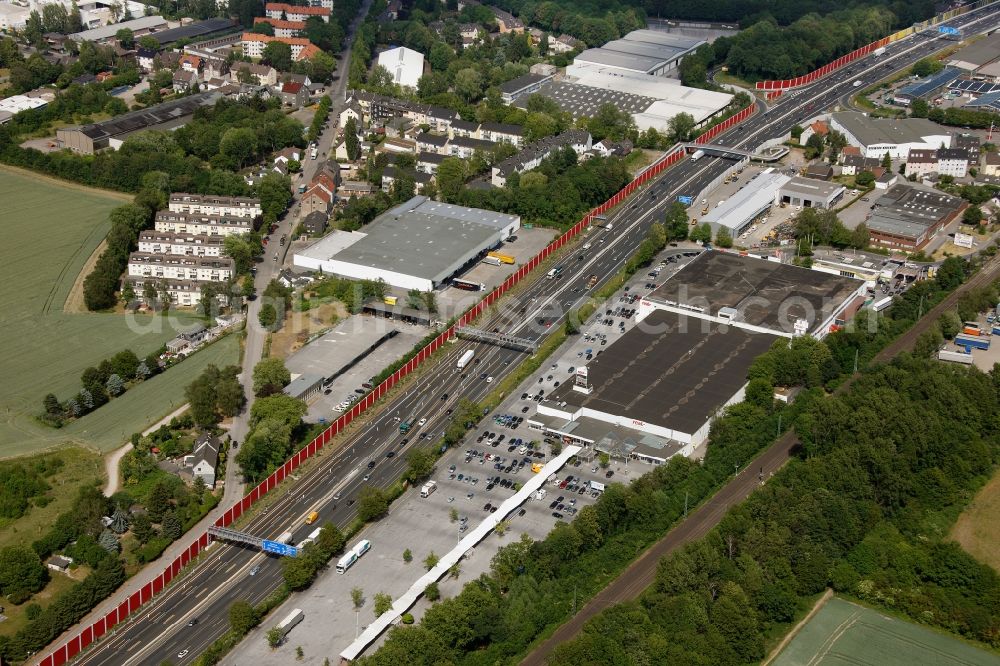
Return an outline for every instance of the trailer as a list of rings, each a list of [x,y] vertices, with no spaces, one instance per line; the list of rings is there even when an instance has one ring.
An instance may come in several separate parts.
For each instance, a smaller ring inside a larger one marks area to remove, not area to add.
[[[299,623],[304,619],[304,612],[300,609],[294,609],[291,613],[282,620],[275,628],[280,631],[283,638]]]
[[[965,364],[973,364],[973,357],[971,353],[952,351],[943,349],[938,352],[938,360],[943,361],[955,362]]]
[[[317,528],[312,532],[304,539],[299,543],[299,548],[304,548],[308,544],[313,543],[319,538],[322,528]]]
[[[514,257],[501,253],[493,251],[490,251],[487,256],[497,259],[500,263],[510,265],[516,264]]]
[[[871,306],[873,311],[878,312],[884,310],[892,304],[893,298],[891,297],[885,297],[881,299],[874,302]]]
[[[971,353],[971,349],[988,350],[990,346],[990,341],[988,337],[964,335],[960,334],[954,338],[954,342],[957,346],[965,349],[967,353]]]
[[[472,348],[464,352],[458,361],[456,367],[460,369],[464,368],[467,366],[474,356],[475,352]]]
[[[481,260],[481,263],[494,266],[500,266],[501,262],[499,258],[489,255]]]
[[[886,47],[880,47],[876,49],[875,49],[873,53],[875,57],[879,57],[886,53]]]

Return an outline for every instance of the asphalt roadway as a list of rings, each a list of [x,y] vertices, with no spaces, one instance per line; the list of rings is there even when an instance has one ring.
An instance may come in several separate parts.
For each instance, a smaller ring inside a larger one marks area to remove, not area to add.
[[[480,378],[483,374],[500,379],[526,357],[522,353],[462,340],[454,344],[383,406],[374,408],[377,416],[333,452],[329,448],[319,456],[319,464],[296,480],[294,487],[241,527],[245,532],[271,539],[290,529],[297,544],[315,527],[303,525],[306,515],[314,509],[320,513],[319,525],[329,521],[343,528],[355,518],[354,499],[363,484],[387,488],[405,471],[405,454],[387,458],[388,451],[405,451],[421,442],[413,432],[404,446],[395,418],[429,420],[419,432],[443,432],[460,397],[478,401],[493,387]],[[228,608],[237,599],[257,604],[282,583],[279,559],[239,545],[215,542],[200,560],[141,611],[79,656],[76,663],[130,666],[140,664],[189,663],[228,629]],[[515,296],[503,299],[489,321],[479,326],[539,341],[569,308],[586,297],[585,281],[590,274],[598,275],[601,283],[614,275],[676,195],[694,195],[725,171],[735,158],[709,154],[695,162],[685,160],[663,173],[608,216],[614,231],[592,231],[567,254],[561,279],[546,280],[540,269]],[[782,97],[764,114],[759,114],[739,128],[724,135],[725,145],[755,147],[769,138],[781,136],[812,111],[836,100],[859,74],[846,72],[831,76],[808,89],[821,92],[813,98],[807,92]],[[787,460],[790,447],[782,439],[672,532],[686,531],[690,540],[710,530],[732,503],[745,497],[757,485],[760,466],[768,473]],[[853,68],[886,76],[885,64],[896,71],[944,46],[939,41],[916,37],[890,46],[884,56]],[[455,367],[459,355],[474,347],[477,361],[463,374]],[[626,574],[628,590],[637,595],[653,577],[633,578]],[[570,631],[585,610],[556,633],[566,639],[579,629]],[[659,544],[640,560],[655,570]],[[971,25],[987,12],[980,10],[953,25]],[[584,241],[593,244],[580,261],[576,259]],[[606,591],[612,595],[621,578]],[[367,462],[377,463],[369,473]]]

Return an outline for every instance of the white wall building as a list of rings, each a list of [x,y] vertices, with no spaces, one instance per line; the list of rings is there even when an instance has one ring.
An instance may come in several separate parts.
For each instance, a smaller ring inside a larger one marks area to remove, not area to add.
[[[911,150],[947,148],[951,146],[952,135],[943,128],[927,119],[915,118],[891,119],[876,119],[857,112],[832,113],[829,122],[830,129],[840,131],[850,144],[859,148],[865,158],[881,158],[888,152],[891,158],[905,160]]]
[[[399,47],[381,52],[378,57],[378,64],[386,69],[392,75],[394,83],[401,85],[415,88],[420,78],[423,74],[424,64],[424,57],[421,53],[405,47]]]
[[[229,280],[233,275],[233,261],[227,257],[192,257],[181,255],[163,255],[134,252],[129,257],[127,273],[128,277],[149,277],[202,282],[221,282]]]
[[[258,199],[242,197],[227,197],[221,196],[178,193],[171,195],[169,201],[169,211],[177,213],[184,213],[209,216],[247,218],[253,219],[262,215],[261,203]]]
[[[251,218],[224,217],[170,212],[172,211],[158,211],[154,223],[154,227],[157,232],[167,232],[180,235],[191,235],[224,236],[250,233],[253,229],[253,222]]]
[[[138,241],[138,252],[148,254],[177,255],[204,257],[216,257],[223,256],[224,250],[223,235],[204,235],[182,234],[152,230],[141,231]]]

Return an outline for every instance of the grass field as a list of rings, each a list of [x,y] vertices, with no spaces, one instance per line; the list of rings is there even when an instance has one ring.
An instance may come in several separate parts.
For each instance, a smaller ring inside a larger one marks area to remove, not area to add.
[[[142,357],[176,335],[175,328],[191,321],[191,315],[174,313],[171,317],[141,317],[128,320],[122,315],[88,313],[67,315],[61,309],[84,263],[108,231],[108,212],[123,201],[121,196],[0,169],[0,229],[4,235],[0,251],[0,297],[5,325],[0,330],[0,375],[6,379],[0,386],[0,458],[19,456],[71,443],[107,450],[119,432],[138,430],[145,424],[131,392],[92,415],[59,431],[35,422],[44,395],[51,392],[64,400],[79,390],[79,377],[84,369],[127,347]],[[157,395],[155,405],[142,405],[146,413],[167,413],[167,403]],[[121,400],[131,402],[131,417],[123,418]],[[182,370],[189,363],[199,364],[198,355],[177,367]],[[153,393],[136,389],[149,400]],[[103,430],[112,426],[113,434]]]
[[[771,664],[771,666],[864,666],[917,666],[921,665],[950,666],[998,666],[1000,656],[977,648],[960,640],[834,597],[811,619]]]
[[[1000,572],[1000,507],[1000,472],[997,472],[994,476],[977,494],[969,506],[959,517],[950,534],[967,552],[980,561]]]

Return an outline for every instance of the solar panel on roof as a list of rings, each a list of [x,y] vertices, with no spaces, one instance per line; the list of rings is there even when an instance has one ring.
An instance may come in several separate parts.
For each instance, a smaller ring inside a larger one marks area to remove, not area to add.
[[[962,71],[956,68],[949,67],[930,77],[903,87],[900,91],[900,94],[915,97],[922,97],[932,93],[948,84],[956,79],[961,75]]]

